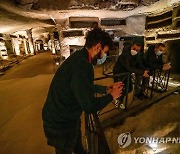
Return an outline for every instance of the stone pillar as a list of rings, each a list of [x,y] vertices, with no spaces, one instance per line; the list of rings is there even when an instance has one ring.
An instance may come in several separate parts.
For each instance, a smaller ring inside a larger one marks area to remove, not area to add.
[[[27,41],[25,37],[23,37],[23,40],[25,51],[26,56],[28,53],[27,45],[26,42],[27,44],[26,40]]]
[[[56,54],[55,46],[54,39],[54,33],[52,32],[50,32],[50,36],[51,44],[52,54]]]
[[[63,27],[61,25],[57,25],[57,27],[59,34],[59,39],[61,52],[61,56],[66,59],[70,56],[70,48],[68,44],[67,46],[67,44],[64,37],[63,37],[62,33]]]
[[[7,49],[5,45],[5,41],[2,39],[0,39],[0,58],[7,59],[8,58]]]
[[[32,55],[36,54],[35,51],[33,41],[32,33],[32,29],[28,30],[26,30],[28,38],[29,45],[30,51],[30,52]]]
[[[20,55],[19,41],[18,38],[13,37],[12,40],[12,44],[14,51],[16,55]]]

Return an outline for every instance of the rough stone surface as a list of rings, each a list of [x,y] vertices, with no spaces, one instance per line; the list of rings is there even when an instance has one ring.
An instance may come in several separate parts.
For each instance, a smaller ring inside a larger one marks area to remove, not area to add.
[[[35,3],[39,0],[16,0],[17,3],[22,4],[24,4]]]
[[[22,6],[26,9],[47,9],[56,9],[66,9],[70,7],[74,8],[91,8],[98,9],[103,8],[112,9],[117,10],[115,9],[124,10],[129,10],[133,9],[139,5],[149,5],[159,0],[146,0],[148,1],[142,0],[117,0],[107,1],[99,0],[101,1],[95,0],[65,0],[67,1],[61,0],[45,0],[47,1],[41,0],[13,0],[20,5],[24,5]]]

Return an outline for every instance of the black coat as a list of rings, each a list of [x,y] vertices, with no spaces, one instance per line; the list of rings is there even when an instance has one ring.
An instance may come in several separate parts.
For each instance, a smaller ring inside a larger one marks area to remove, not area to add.
[[[130,50],[131,52],[131,46],[126,46],[123,50],[122,54],[119,56],[113,69],[113,75],[115,75],[122,74],[119,76],[114,77],[114,82],[122,81],[124,84],[124,88],[123,93],[125,93],[126,89],[127,88],[128,88],[128,92],[131,92],[132,90],[132,83],[131,76],[129,76],[129,80],[128,81],[127,75],[123,75],[124,73],[128,73],[130,75],[132,73],[134,73],[138,75],[143,76],[144,70],[146,70],[142,62],[142,55],[138,53],[137,55],[133,56],[132,57]],[[129,84],[126,83],[130,82],[129,83]]]
[[[122,54],[119,56],[113,69],[113,74],[116,75],[114,74],[127,73],[134,73],[139,75],[143,75],[145,69],[146,71],[146,69],[143,65],[141,60],[141,56],[138,54],[134,56],[132,56],[130,50],[131,52],[131,46],[128,46],[124,48]]]
[[[44,105],[42,114],[44,125],[45,131],[48,137],[48,133],[46,128],[50,128],[56,130],[60,128],[70,128],[75,126],[79,121],[82,111],[84,111],[89,114],[94,113],[103,108],[114,99],[112,97],[109,93],[101,97],[95,97],[95,93],[106,93],[106,86],[94,85],[94,72],[92,64],[88,61],[88,52],[84,47],[81,51],[77,51],[73,54],[60,66],[55,75],[51,83],[46,101]]]
[[[146,52],[145,51],[143,62],[144,60],[144,65],[151,70],[161,69],[160,70],[164,67],[163,66],[164,63],[163,62],[162,55],[158,56],[156,55],[154,50],[155,48],[155,46],[153,45],[151,46],[150,46]]]

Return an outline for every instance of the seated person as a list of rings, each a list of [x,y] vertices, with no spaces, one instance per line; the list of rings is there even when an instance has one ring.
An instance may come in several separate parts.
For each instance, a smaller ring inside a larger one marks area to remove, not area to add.
[[[146,52],[145,52],[143,60],[144,61],[144,65],[148,68],[149,68],[152,75],[152,71],[157,69],[162,70],[169,70],[171,68],[170,64],[164,64],[163,61],[162,56],[165,52],[166,46],[162,43],[158,43],[158,44],[150,46]]]
[[[130,74],[134,73],[137,75],[135,76],[140,76],[149,77],[148,72],[148,70],[142,65],[139,64],[139,58],[138,54],[140,51],[143,45],[142,45],[143,43],[141,41],[135,40],[132,45],[125,46],[123,50],[121,55],[119,56],[113,69],[113,75],[115,75],[114,80],[114,82],[122,81],[124,84],[124,89],[122,93],[122,95],[119,100],[120,102],[118,103],[122,104],[123,103],[124,96],[126,95],[126,89],[128,81],[128,79],[123,76],[115,76],[122,73],[128,73]],[[137,85],[139,86],[135,86],[135,95],[136,97],[140,97],[144,96],[144,94],[140,92],[142,91],[138,89],[141,88],[141,85]],[[129,79],[129,83],[128,92],[131,92],[132,90],[132,80],[130,76]],[[122,105],[120,107],[124,108],[124,106]]]

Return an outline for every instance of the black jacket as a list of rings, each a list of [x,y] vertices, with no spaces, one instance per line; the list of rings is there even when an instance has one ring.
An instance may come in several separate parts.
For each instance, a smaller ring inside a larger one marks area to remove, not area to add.
[[[106,87],[102,86],[94,85],[94,72],[92,64],[88,60],[88,52],[84,47],[81,51],[77,51],[73,54],[60,66],[55,75],[51,83],[46,101],[43,108],[42,112],[42,116],[44,124],[45,132],[47,128],[58,130],[60,128],[67,128],[72,127],[78,123],[81,115],[82,111],[84,111],[88,114],[96,112],[104,107],[113,100],[112,96],[109,94],[107,94],[102,97],[95,97],[95,92],[102,93],[106,93]],[[45,133],[48,134],[48,132]]]
[[[142,58],[138,55],[132,56],[130,52],[131,50],[131,46],[126,46],[123,50],[122,54],[119,56],[113,69],[113,74],[116,75],[114,74],[127,73],[134,73],[139,75],[143,75],[145,69],[146,69],[143,65],[141,59]]]
[[[162,69],[164,63],[163,62],[162,55],[158,56],[156,55],[154,51],[155,47],[154,45],[153,45],[149,47],[147,51],[146,51],[144,55],[144,59],[143,62],[144,60],[144,65],[151,70]]]

